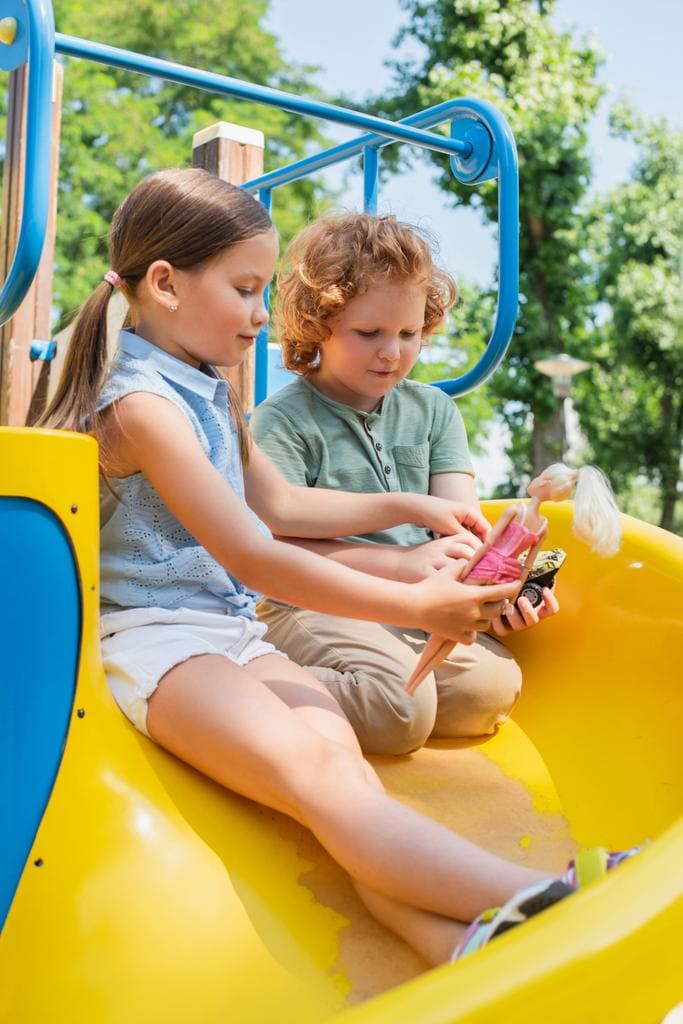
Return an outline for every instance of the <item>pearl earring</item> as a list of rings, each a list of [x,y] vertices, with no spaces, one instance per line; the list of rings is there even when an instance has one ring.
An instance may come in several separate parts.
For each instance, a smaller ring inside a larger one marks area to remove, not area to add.
[[[173,303],[168,307],[170,312],[176,312],[178,309],[178,303]]]

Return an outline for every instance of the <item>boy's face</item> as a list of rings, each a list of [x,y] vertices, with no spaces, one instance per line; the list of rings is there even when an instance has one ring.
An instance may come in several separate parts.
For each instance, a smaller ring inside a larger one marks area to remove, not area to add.
[[[326,397],[369,413],[376,407],[384,395],[410,372],[420,352],[426,300],[426,287],[409,281],[372,284],[367,291],[353,298],[331,324],[332,333],[321,345],[320,365],[310,380]]]

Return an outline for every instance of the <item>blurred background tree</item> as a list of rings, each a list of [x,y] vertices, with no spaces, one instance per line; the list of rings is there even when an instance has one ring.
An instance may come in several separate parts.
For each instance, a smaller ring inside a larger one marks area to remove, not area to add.
[[[643,516],[643,485],[654,485],[659,524],[670,530],[683,525],[676,514],[683,487],[683,301],[682,278],[683,238],[683,132],[673,130],[664,120],[648,122],[638,117],[632,108],[621,104],[611,114],[613,132],[632,137],[638,148],[638,157],[629,180],[595,202],[587,217],[587,234],[598,302],[595,326],[589,336],[593,372],[577,379],[573,395],[583,431],[597,462],[609,468],[612,481],[622,497],[622,505]]]
[[[266,169],[300,157],[324,144],[325,138],[314,121],[283,112],[70,58],[65,65],[55,277],[53,299],[57,315],[56,331],[68,321],[106,269],[106,238],[111,217],[121,200],[144,175],[162,167],[190,165],[192,133],[222,119],[263,130],[266,140]],[[55,21],[58,31],[297,93],[310,93],[311,67],[291,65],[284,59],[275,36],[262,27],[269,0],[176,0],[162,5],[155,0],[107,0],[106,9],[85,0],[54,0]],[[285,241],[324,206],[327,193],[319,183],[308,180],[275,193],[277,225]]]
[[[512,345],[504,363],[487,385],[490,401],[510,430],[512,471],[504,489],[521,489],[524,479],[559,458],[561,442],[560,411],[548,381],[532,365],[540,356],[563,351],[582,356],[592,299],[581,235],[576,229],[576,213],[587,194],[592,173],[586,131],[603,92],[596,79],[601,55],[592,43],[575,44],[570,33],[557,31],[549,20],[555,3],[532,0],[510,0],[504,6],[497,0],[403,0],[409,19],[395,41],[398,46],[407,35],[423,44],[422,61],[395,65],[395,89],[372,104],[375,109],[395,118],[459,95],[474,95],[494,103],[508,118],[517,142],[520,166],[520,313]],[[456,183],[445,160],[438,155],[425,155],[439,167],[439,182],[452,203],[476,206],[487,221],[497,223],[497,188],[495,182],[473,189]]]

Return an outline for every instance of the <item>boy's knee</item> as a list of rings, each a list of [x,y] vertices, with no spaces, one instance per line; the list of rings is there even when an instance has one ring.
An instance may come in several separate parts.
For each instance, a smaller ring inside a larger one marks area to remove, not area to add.
[[[376,698],[366,710],[362,722],[352,722],[364,753],[394,756],[408,754],[422,747],[431,734],[434,727],[436,712],[436,698],[433,681],[430,676],[422,684],[414,696],[407,694],[403,688],[383,689],[375,680]]]
[[[434,736],[457,738],[471,738],[495,734],[502,724],[506,721],[520,696],[522,685],[522,674],[519,666],[512,657],[502,658],[484,655],[477,663],[438,680],[438,707],[434,732]]]

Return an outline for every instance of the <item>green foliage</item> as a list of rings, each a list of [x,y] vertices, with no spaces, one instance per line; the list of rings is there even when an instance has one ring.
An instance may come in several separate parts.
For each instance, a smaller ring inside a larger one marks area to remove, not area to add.
[[[582,380],[577,384],[575,400],[584,431],[598,461],[608,466],[615,482],[625,493],[647,480],[660,488],[660,524],[670,529],[674,527],[676,503],[682,490],[681,458],[683,451],[683,321],[681,268],[683,253],[683,133],[674,131],[663,121],[649,123],[639,119],[629,107],[622,105],[612,113],[613,131],[632,136],[638,147],[638,159],[630,180],[596,201],[586,221],[598,297],[606,304],[601,325],[595,329],[597,366],[589,382]]]
[[[459,288],[460,298],[456,306],[452,309],[442,330],[425,342],[422,357],[411,374],[412,379],[429,382],[457,377],[468,371],[482,355],[488,341],[495,308],[493,297],[472,284],[466,283]],[[457,399],[458,406],[466,422],[471,449],[476,455],[482,452],[482,435],[495,413],[490,396],[488,385],[484,385]]]
[[[266,138],[266,170],[318,149],[323,140],[315,121],[277,110],[70,58],[65,63],[54,301],[61,325],[85,298],[106,267],[106,237],[111,216],[119,203],[144,174],[166,166],[190,165],[192,133],[222,119],[262,130]],[[311,92],[307,79],[313,68],[291,66],[284,60],[275,37],[261,26],[268,0],[175,0],[171,4],[153,0],[109,0],[105,9],[84,0],[55,0],[55,18],[58,31],[298,93]],[[309,180],[275,192],[275,220],[285,241],[324,205],[325,194],[320,185]]]
[[[556,31],[549,19],[554,4],[519,0],[435,0],[429,3],[403,0],[410,19],[404,31],[424,45],[425,55],[422,65],[395,65],[397,86],[392,94],[375,103],[374,108],[396,118],[454,97],[471,95],[491,101],[507,116],[517,141],[520,166],[520,316],[508,357],[489,384],[490,399],[509,426],[513,440],[511,485],[517,488],[522,478],[532,470],[532,430],[535,434],[533,450],[542,461],[550,461],[551,445],[539,443],[557,405],[547,381],[534,369],[533,362],[544,354],[563,350],[581,356],[586,348],[593,289],[588,282],[583,240],[575,218],[589,185],[591,169],[585,132],[602,94],[595,77],[602,57],[592,42],[575,42],[570,33]],[[428,156],[440,169],[440,184],[453,204],[477,206],[488,221],[497,221],[497,190],[494,182],[474,190],[456,183],[443,156]]]

